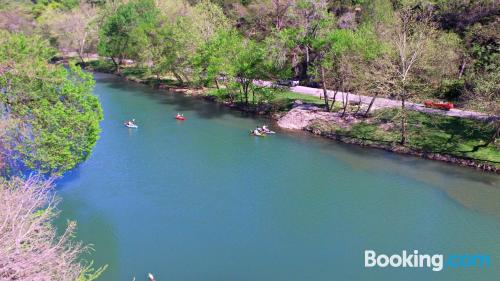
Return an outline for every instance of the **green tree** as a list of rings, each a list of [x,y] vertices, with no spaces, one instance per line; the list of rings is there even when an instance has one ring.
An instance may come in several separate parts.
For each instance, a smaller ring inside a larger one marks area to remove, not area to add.
[[[397,54],[394,61],[397,71],[396,89],[401,100],[401,133],[400,144],[405,145],[407,137],[407,123],[408,115],[406,106],[406,102],[411,96],[410,85],[415,76],[415,71],[417,64],[421,62],[425,54],[428,50],[428,46],[431,38],[435,36],[435,29],[431,21],[431,15],[429,10],[416,9],[409,6],[405,6],[400,9],[397,14],[397,20],[393,27],[391,41],[394,49]]]
[[[199,77],[201,83],[207,86],[211,83],[214,82],[218,90],[220,88],[218,80],[221,76],[228,77],[236,77],[236,69],[232,59],[238,55],[238,53],[242,38],[235,30],[228,31],[222,30],[207,42],[200,47],[193,59],[193,65]],[[226,87],[228,86],[226,82]]]
[[[90,155],[92,147],[96,143],[99,133],[99,122],[102,118],[102,111],[97,98],[92,93],[94,82],[91,73],[86,73],[74,65],[67,69],[61,65],[53,65],[48,63],[55,53],[49,46],[48,42],[38,37],[30,37],[2,32],[0,33],[0,89],[3,94],[0,97],[0,115],[3,119],[7,118],[18,120],[18,129],[24,133],[18,136],[16,146],[12,148],[15,161],[30,169],[44,173],[60,174],[72,168]]]
[[[135,0],[119,6],[112,14],[105,18],[100,30],[98,48],[99,55],[109,56],[112,60],[118,72],[122,60],[125,58],[138,58],[147,41],[146,34],[154,25],[158,15],[158,11],[153,0]]]
[[[320,77],[323,90],[323,97],[325,104],[325,108],[328,112],[333,108],[336,96],[338,92],[345,92],[346,96],[343,103],[344,115],[349,99],[349,92],[355,90],[359,71],[355,68],[359,62],[372,60],[380,54],[382,50],[381,44],[377,40],[369,27],[363,26],[357,30],[343,29],[336,29],[331,27],[331,22],[325,22],[322,26],[321,30],[318,35],[312,42],[312,48],[317,55],[316,55],[312,71],[315,76]],[[330,98],[327,90],[329,87],[334,89],[334,95],[332,103],[329,102]]]
[[[262,44],[249,39],[241,41],[241,42],[237,49],[237,55],[232,60],[236,78],[234,79],[240,86],[245,104],[248,104],[249,100],[249,93],[252,92],[253,98],[253,102],[255,102],[255,87],[254,80],[266,78],[267,73],[266,68],[264,52]]]

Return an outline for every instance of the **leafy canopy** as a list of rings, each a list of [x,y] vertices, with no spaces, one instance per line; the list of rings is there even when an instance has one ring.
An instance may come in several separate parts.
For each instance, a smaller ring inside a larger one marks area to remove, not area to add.
[[[0,118],[19,120],[19,131],[23,130],[23,134],[16,136],[17,142],[12,148],[16,163],[10,163],[13,165],[20,164],[26,168],[44,173],[53,173],[58,174],[68,170],[87,158],[98,138],[99,130],[99,122],[102,118],[102,111],[97,98],[92,93],[94,82],[91,73],[86,73],[77,67],[71,65],[68,69],[60,65],[48,64],[49,59],[54,55],[54,51],[47,42],[39,37],[30,37],[20,34],[11,34],[7,32],[0,32],[0,87]]]

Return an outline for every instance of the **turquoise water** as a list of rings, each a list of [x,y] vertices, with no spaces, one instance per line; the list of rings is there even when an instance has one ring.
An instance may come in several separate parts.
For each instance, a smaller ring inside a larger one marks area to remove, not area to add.
[[[255,119],[217,105],[176,94],[161,92],[107,75],[97,74],[95,93],[102,102],[105,116],[101,137],[89,159],[64,177],[58,184],[59,195],[63,198],[61,223],[70,218],[78,221],[78,238],[93,245],[96,250],[91,256],[97,264],[110,264],[100,280],[145,280],[146,272],[153,272],[158,280],[192,281],[309,280],[406,280],[458,280],[491,281],[500,279],[500,177],[450,165],[341,144],[299,133],[279,131],[277,135],[264,138],[249,137],[248,131],[256,125],[271,121]],[[425,269],[364,268],[364,252],[367,248],[388,254],[417,249],[422,253],[463,254],[485,253],[491,256],[490,268],[446,269],[438,273]],[[138,130],[124,128],[122,122],[134,117],[140,126]],[[182,123],[172,117],[181,111],[189,119]]]

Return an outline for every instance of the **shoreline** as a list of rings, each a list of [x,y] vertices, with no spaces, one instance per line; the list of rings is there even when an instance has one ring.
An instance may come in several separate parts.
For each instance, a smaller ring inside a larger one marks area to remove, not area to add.
[[[459,166],[473,168],[479,171],[500,174],[500,167],[497,167],[491,162],[453,155],[451,154],[421,151],[408,147],[395,144],[389,145],[379,141],[375,143],[364,140],[360,138],[356,138],[329,132],[325,132],[311,127],[308,125],[300,129],[294,129],[305,131],[311,134],[343,143],[383,150],[399,154],[406,155],[423,159],[438,161]],[[107,72],[90,69],[86,70],[97,73],[110,74],[121,78],[125,80],[150,86],[159,90],[164,90],[189,96],[220,104],[232,109],[260,116],[266,116],[278,123],[281,117],[285,116],[288,112],[274,112],[261,108],[246,105],[242,105],[235,103],[229,103],[217,101],[215,97],[206,95],[206,89],[202,88],[198,89],[194,88],[168,85],[162,84],[158,86],[153,85],[148,81],[133,77],[128,77],[118,73]]]
[[[336,141],[349,144],[383,150],[390,152],[428,160],[440,161],[459,166],[473,168],[477,170],[499,174],[500,174],[500,169],[491,164],[486,163],[486,161],[480,161],[473,159],[469,159],[464,157],[460,157],[448,154],[420,151],[407,147],[399,145],[389,145],[381,143],[370,143],[365,140],[341,135],[333,133],[329,133],[314,129],[310,127],[307,127],[303,130],[315,135],[316,135]]]

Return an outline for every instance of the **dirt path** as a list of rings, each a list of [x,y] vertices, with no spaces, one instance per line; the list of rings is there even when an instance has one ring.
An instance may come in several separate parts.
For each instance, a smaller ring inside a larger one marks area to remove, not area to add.
[[[407,102],[407,107],[411,110],[432,114],[437,114],[456,117],[465,118],[488,121],[493,120],[500,120],[500,116],[493,116],[477,112],[454,109],[448,111],[436,109],[428,108],[421,104],[409,102]],[[401,102],[397,100],[393,100],[385,98],[377,98],[374,103],[372,109],[387,108],[401,107]],[[318,96],[318,97],[323,94],[322,89],[300,86],[290,87],[290,91],[303,94]],[[363,104],[370,104],[372,97],[354,94],[350,93],[349,96],[349,101],[358,102],[359,100]],[[335,98],[338,101],[342,102],[346,97],[348,93],[338,92]],[[333,100],[334,91],[328,91],[328,96]]]

